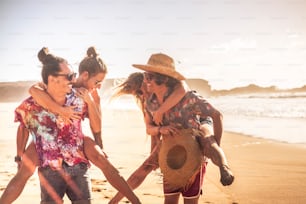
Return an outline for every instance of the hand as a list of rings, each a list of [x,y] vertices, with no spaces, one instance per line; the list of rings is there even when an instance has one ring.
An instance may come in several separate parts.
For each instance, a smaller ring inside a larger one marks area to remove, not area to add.
[[[158,110],[152,113],[153,121],[156,123],[154,124],[161,125],[162,125],[163,115],[163,113],[160,113]]]
[[[78,96],[82,98],[87,104],[93,101],[93,99],[89,91],[85,88],[78,88],[76,94]]]
[[[62,107],[58,112],[58,113],[61,118],[65,123],[67,122],[71,124],[73,120],[78,120],[82,117],[80,115],[81,113],[77,111],[75,111],[76,106],[69,106],[65,107]]]
[[[21,161],[16,161],[17,165],[17,169],[19,170],[21,166],[22,161],[21,163]]]
[[[160,133],[163,135],[175,135],[179,134],[179,133],[178,129],[172,126],[162,126],[160,129]]]

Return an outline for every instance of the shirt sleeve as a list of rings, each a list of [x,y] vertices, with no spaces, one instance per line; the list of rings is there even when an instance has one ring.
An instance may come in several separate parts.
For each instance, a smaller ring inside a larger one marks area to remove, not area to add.
[[[21,126],[26,127],[24,128],[28,128],[28,124],[26,119],[29,112],[28,108],[27,107],[29,106],[27,102],[25,101],[21,103],[15,110],[15,115],[14,122],[20,122]]]
[[[196,92],[195,93],[194,91],[190,93],[189,104],[189,111],[194,112],[192,113],[199,116],[202,118],[206,118],[207,116],[211,116],[214,110],[214,107],[205,99]]]

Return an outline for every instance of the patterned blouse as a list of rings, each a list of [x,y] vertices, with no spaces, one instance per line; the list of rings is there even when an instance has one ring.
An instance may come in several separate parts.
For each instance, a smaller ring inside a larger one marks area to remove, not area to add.
[[[163,125],[168,126],[166,125],[171,125],[177,128],[186,128],[184,129],[190,128],[199,129],[201,122],[206,121],[211,123],[211,115],[215,109],[201,96],[197,92],[193,91],[188,91],[185,95],[180,102],[173,107],[171,109],[164,113]],[[160,105],[159,105],[155,95],[153,94],[147,102],[147,110],[150,112],[157,110]],[[166,99],[169,94],[165,96]]]
[[[39,166],[44,167],[48,166],[56,168],[60,168],[63,161],[70,166],[78,164],[82,162],[90,165],[84,154],[83,144],[84,140],[83,141],[84,136],[82,132],[81,123],[81,119],[75,120],[71,123],[66,123],[59,117],[45,109],[36,103],[32,97],[29,97],[18,106],[15,111],[15,122],[19,122],[26,128],[27,128],[33,137],[36,148],[39,158]],[[81,112],[82,121],[85,117],[88,117],[87,105],[81,98],[76,96],[74,89],[66,98],[65,106],[71,106],[75,105],[77,111]]]

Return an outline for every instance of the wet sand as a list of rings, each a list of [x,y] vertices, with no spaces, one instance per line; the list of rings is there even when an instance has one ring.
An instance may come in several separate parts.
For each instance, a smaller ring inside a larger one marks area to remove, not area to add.
[[[235,175],[235,181],[231,186],[225,187],[219,182],[219,169],[210,162],[208,168],[204,181],[203,192],[199,203],[212,203],[221,204],[246,203],[250,204],[265,203],[306,203],[306,157],[306,147],[303,145],[298,145],[282,143],[229,132],[225,132],[222,141],[221,145],[227,156],[230,165]],[[126,178],[141,164],[149,153],[150,141],[146,135],[141,113],[136,110],[110,110],[106,109],[103,113],[103,138],[105,149],[111,162],[117,167],[121,174]],[[15,137],[17,124],[13,123],[13,114],[10,108],[15,106],[1,107],[1,123],[0,130],[2,134],[0,138],[0,149],[1,153],[0,166],[0,193],[2,193],[7,183],[16,171],[16,164],[12,161],[16,151]],[[157,170],[149,175],[144,182],[135,192],[144,204],[154,204],[163,203],[163,197],[160,172]],[[90,170],[92,179],[93,201],[94,204],[103,203],[107,203],[116,191],[106,180],[103,174],[93,165]],[[34,174],[28,182],[22,194],[14,203],[18,204],[31,203],[39,203],[40,199],[40,192],[37,174]],[[87,121],[84,124],[84,130],[86,134],[90,134]],[[66,197],[65,198],[65,203],[70,203]],[[125,198],[121,203],[127,203]],[[181,198],[180,203],[184,203]]]

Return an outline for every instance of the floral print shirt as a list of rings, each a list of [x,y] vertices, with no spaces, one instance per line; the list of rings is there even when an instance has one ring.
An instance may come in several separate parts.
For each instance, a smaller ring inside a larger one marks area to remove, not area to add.
[[[190,128],[199,129],[201,122],[205,120],[211,122],[211,117],[210,117],[215,110],[212,105],[211,105],[201,96],[197,92],[193,91],[188,91],[185,95],[180,102],[166,112],[164,113],[163,124],[164,126],[171,125],[179,129],[183,128],[186,129]],[[155,95],[153,94],[147,101],[147,110],[150,112],[157,110],[160,105],[159,105]],[[165,99],[170,95],[166,94]]]
[[[36,103],[32,97],[30,97],[21,103],[15,110],[15,122],[19,122],[26,128],[27,128],[33,137],[36,148],[39,158],[39,166],[44,167],[49,166],[55,168],[60,168],[63,161],[70,166],[72,166],[83,162],[89,165],[89,163],[84,154],[83,140],[84,136],[82,132],[81,124],[81,120],[88,116],[87,105],[82,99],[75,94],[75,89],[71,93],[66,96],[65,106],[76,106],[76,110],[81,113],[81,119],[75,120],[71,123],[66,123],[59,117],[45,109]]]

